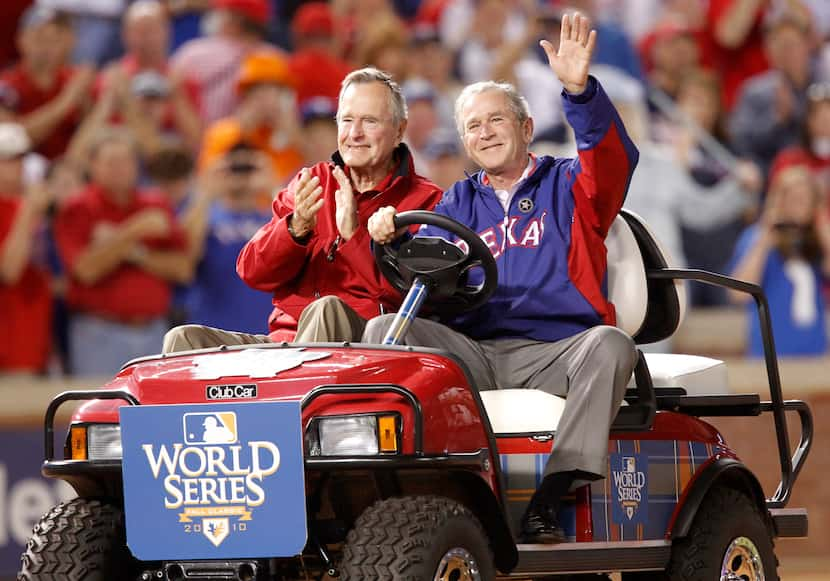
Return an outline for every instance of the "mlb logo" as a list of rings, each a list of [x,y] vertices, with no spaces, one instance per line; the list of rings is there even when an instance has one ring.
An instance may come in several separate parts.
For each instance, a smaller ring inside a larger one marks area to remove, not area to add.
[[[205,413],[185,413],[183,417],[184,442],[189,445],[228,444],[236,443],[238,439],[236,412],[207,412]]]
[[[624,472],[632,473],[636,472],[636,461],[634,457],[622,457],[623,469]]]

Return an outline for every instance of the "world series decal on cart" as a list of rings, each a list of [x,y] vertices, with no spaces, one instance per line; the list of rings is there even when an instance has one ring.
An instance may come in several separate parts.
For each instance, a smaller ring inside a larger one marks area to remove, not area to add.
[[[180,406],[130,406],[121,410],[125,484],[125,506],[127,515],[142,515],[141,519],[127,518],[127,543],[140,559],[163,559],[186,552],[190,558],[221,558],[234,554],[291,556],[302,550],[306,540],[304,484],[299,402],[268,402],[256,405],[248,403]],[[278,521],[294,523],[281,535],[262,534]]]
[[[648,495],[648,460],[645,454],[618,454],[610,455],[612,504],[612,519],[614,523],[623,524],[629,522],[644,523],[647,519]]]

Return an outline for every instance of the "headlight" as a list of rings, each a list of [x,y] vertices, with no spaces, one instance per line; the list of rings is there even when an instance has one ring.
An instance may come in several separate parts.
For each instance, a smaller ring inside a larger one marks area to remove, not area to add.
[[[396,415],[362,415],[354,416],[320,417],[313,420],[306,433],[306,445],[309,456],[370,456],[382,453],[396,453],[398,449],[398,439],[399,423]]]
[[[88,460],[109,460],[122,458],[122,449],[120,425],[114,424],[89,425],[87,432],[88,452]]]

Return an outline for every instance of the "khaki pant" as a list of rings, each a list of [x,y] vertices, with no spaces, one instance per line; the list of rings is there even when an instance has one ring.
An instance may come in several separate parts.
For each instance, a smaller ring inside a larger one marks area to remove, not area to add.
[[[604,478],[607,468],[609,430],[625,394],[626,388],[637,360],[636,346],[629,336],[615,327],[598,326],[553,343],[519,338],[492,339],[476,341],[442,324],[424,319],[415,319],[405,338],[404,344],[444,349],[457,356],[466,364],[478,389],[518,388],[539,389],[566,398],[565,408],[556,433],[553,449],[545,468],[545,474],[576,470]],[[363,341],[367,343],[380,343],[394,315],[384,315],[372,319],[366,326]]]
[[[326,296],[311,303],[302,312],[298,322],[298,330],[294,342],[303,343],[359,341],[366,325],[366,321],[338,297]],[[169,330],[164,338],[162,353],[168,353],[223,346],[271,343],[271,339],[267,335],[251,334],[222,330],[200,325],[184,325]]]

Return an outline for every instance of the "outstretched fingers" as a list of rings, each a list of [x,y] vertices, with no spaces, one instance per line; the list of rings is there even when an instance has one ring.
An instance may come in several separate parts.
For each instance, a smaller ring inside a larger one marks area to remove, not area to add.
[[[540,43],[548,58],[549,62],[553,62],[557,57],[557,51],[555,47],[549,41],[545,40],[541,40]]]
[[[596,30],[591,30],[588,36],[586,47],[587,51],[588,51],[589,55],[593,55],[596,45],[597,34]]]
[[[571,39],[572,27],[570,17],[568,14],[564,14],[561,23],[560,38],[560,42]]]

